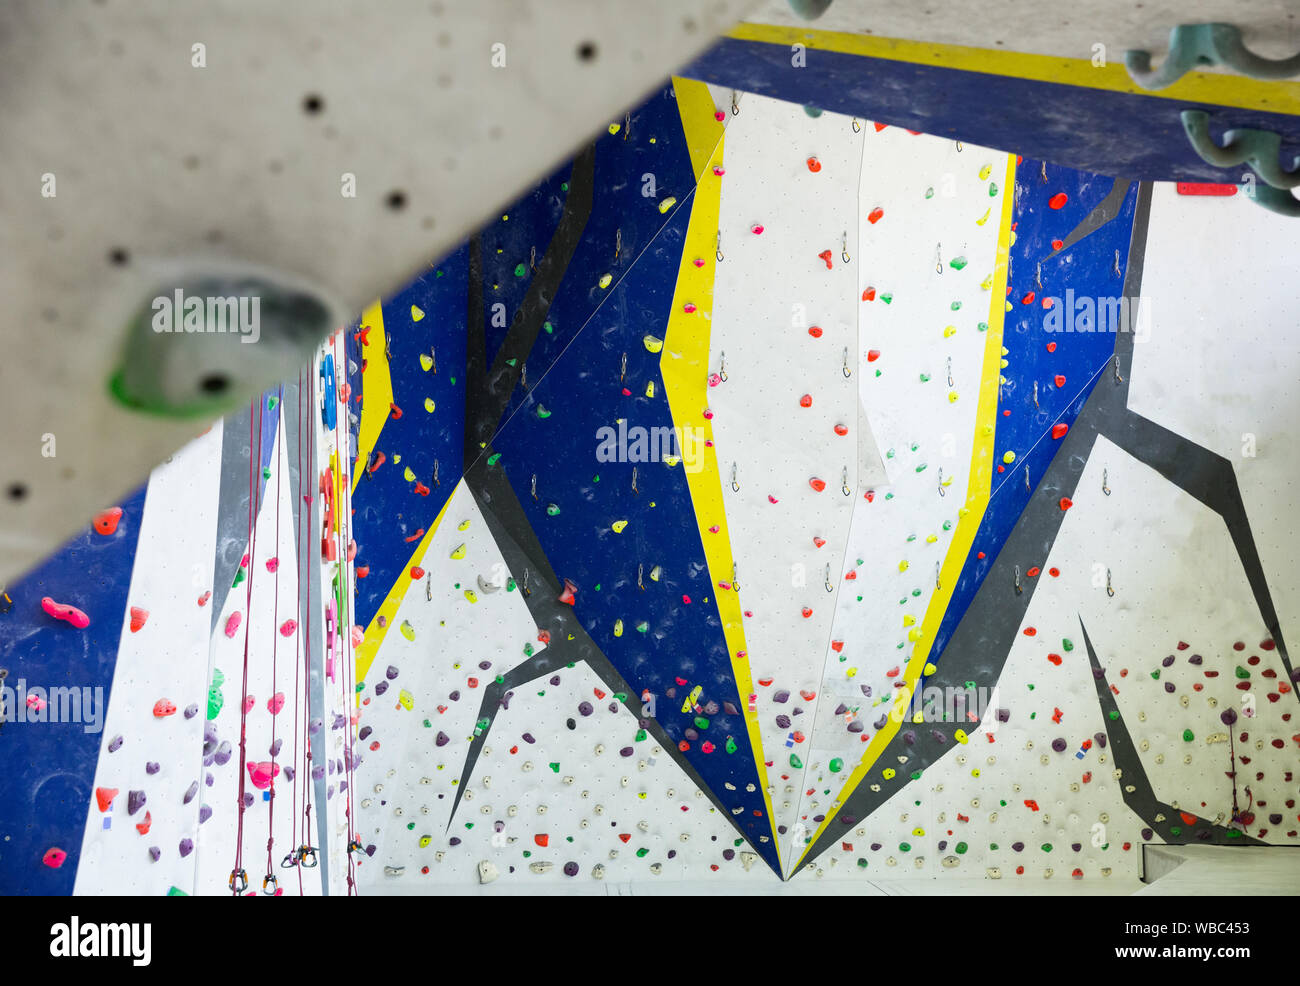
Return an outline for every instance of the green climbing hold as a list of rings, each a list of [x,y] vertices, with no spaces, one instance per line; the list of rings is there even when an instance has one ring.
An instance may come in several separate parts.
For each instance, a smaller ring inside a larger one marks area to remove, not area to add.
[[[790,754],[789,761],[791,768],[799,769],[803,767],[803,764],[800,758],[796,754],[792,753]]]
[[[966,853],[968,849],[967,843],[963,842],[959,842],[955,847],[955,852],[960,855]]]
[[[1062,639],[1062,646],[1065,651],[1069,652],[1073,650],[1074,646],[1072,641],[1068,639]]]
[[[548,410],[542,405],[539,403],[536,410],[536,414],[539,419],[546,419],[550,417],[552,412]]]
[[[546,506],[546,512],[550,517],[558,516],[561,511],[557,504],[551,503]]]
[[[998,193],[998,187],[996,183],[990,182],[989,189],[989,197],[995,197]]]
[[[527,266],[520,262],[516,267],[514,272],[516,277],[524,277],[527,272]]]
[[[557,762],[552,762],[548,765],[553,772],[554,773],[558,774],[560,769],[560,764]]]
[[[705,730],[709,728],[710,722],[706,717],[698,716],[694,718],[694,723],[697,729]]]
[[[840,772],[843,768],[843,759],[836,757],[831,760],[829,764],[829,769],[834,773]]]
[[[1239,679],[1243,680],[1251,678],[1250,672],[1246,669],[1239,665],[1235,668],[1235,676]]]
[[[738,747],[733,738],[729,736],[726,740],[725,747],[726,752],[730,754],[737,753]]]
[[[274,411],[279,403],[279,396],[268,396],[267,401],[267,411]]]
[[[1194,732],[1190,729],[1185,729],[1182,735],[1184,742],[1192,742],[1194,739]]]
[[[499,453],[495,453],[488,457],[487,462],[488,465],[495,465],[499,460],[502,454],[498,452]]]
[[[950,267],[959,271],[963,269],[968,263],[967,259],[963,256],[953,258],[950,262]]]

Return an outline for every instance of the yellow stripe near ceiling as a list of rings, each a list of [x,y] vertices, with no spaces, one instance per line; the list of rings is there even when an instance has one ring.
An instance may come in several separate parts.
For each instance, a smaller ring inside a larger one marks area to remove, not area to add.
[[[701,177],[693,195],[692,208],[661,357],[660,368],[674,424],[680,435],[687,480],[712,583],[731,582],[734,568],[710,421],[702,413],[708,402],[706,381],[709,373],[710,321],[716,266],[716,239],[720,212],[721,179],[711,173],[712,166],[721,166],[723,155],[723,128],[714,118],[714,106],[705,84],[674,78],[679,108],[693,163]],[[767,812],[773,844],[779,848],[757,715],[748,711],[747,696],[753,692],[752,679],[747,654],[738,593],[718,589],[716,601]],[[700,165],[696,152],[712,141],[710,152]],[[682,309],[688,300],[696,305],[698,311],[689,315]],[[715,525],[722,529],[715,535],[706,529]],[[703,267],[693,264],[696,258],[704,261]]]
[[[419,565],[426,553],[451,501],[460,490],[462,484],[458,483],[456,488],[448,498],[437,516],[422,538],[366,629],[363,643],[355,649],[356,683],[363,681],[388,631],[394,623],[399,608],[406,594],[413,584],[410,569]],[[380,625],[381,615],[384,619],[384,625]]]
[[[922,633],[904,671],[904,687],[899,690],[885,726],[874,734],[861,759],[844,784],[833,805],[794,867],[796,872],[806,854],[838,814],[840,808],[866,776],[899,729],[930,654],[930,650],[974,542],[990,498],[993,469],[993,449],[1001,366],[1009,250],[1012,239],[1011,222],[1014,198],[1016,157],[1008,154],[1002,197],[998,242],[992,281],[990,307],[966,505],[959,511],[959,519],[941,571],[941,587],[932,594],[922,625]]]
[[[364,310],[360,322],[361,327],[369,326],[368,345],[361,347],[361,355],[365,362],[362,379],[363,402],[359,433],[356,465],[353,470],[352,489],[354,493],[389,415],[393,397],[391,378],[387,355],[386,337],[381,302],[376,301]]]
[[[1166,89],[1149,91],[1136,85],[1121,62],[1112,61],[1103,66],[1094,66],[1091,60],[883,38],[859,34],[740,22],[728,35],[732,39],[788,46],[801,43],[808,51],[818,50],[993,75],[1186,102],[1204,103],[1287,114],[1300,114],[1300,83],[1256,80],[1229,74],[1190,72]]]

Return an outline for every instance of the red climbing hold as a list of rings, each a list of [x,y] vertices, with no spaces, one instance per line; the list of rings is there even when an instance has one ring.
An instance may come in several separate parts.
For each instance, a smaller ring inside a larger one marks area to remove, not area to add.
[[[402,410],[394,403],[390,402],[390,416],[396,421],[402,417]]]
[[[1063,208],[1068,201],[1068,195],[1063,192],[1059,192],[1052,196],[1048,203],[1049,207],[1054,210],[1059,210]]]
[[[814,338],[820,338],[823,334],[823,329],[820,327],[815,325],[808,328],[808,334]]]
[[[1063,248],[1064,244],[1062,240],[1058,239],[1055,239],[1050,242],[1054,251],[1059,251]]]
[[[887,128],[887,124],[877,122],[872,124],[876,132],[880,132]]]
[[[1046,348],[1049,353],[1054,353],[1057,347],[1057,343],[1053,341],[1046,344]]]
[[[875,349],[868,350],[867,356],[868,362],[874,362],[879,359],[882,351]]]
[[[807,408],[812,405],[812,398],[810,394],[805,394],[800,397],[799,401],[800,407]]]
[[[802,615],[805,619],[810,618],[813,612],[811,608],[807,607],[803,607],[801,610]]]
[[[292,619],[287,619],[281,626],[279,631],[282,636],[287,638],[293,635],[297,629],[297,625],[296,621]]]
[[[1063,388],[1066,382],[1066,377],[1061,374],[1056,374],[1053,381],[1056,388]]]
[[[824,481],[815,477],[810,479],[809,484],[812,489],[817,492],[822,492],[825,488],[826,485]]]
[[[70,605],[59,604],[49,597],[44,597],[41,601],[42,608],[47,614],[56,619],[65,621],[82,630],[89,625],[89,618],[84,612]]]
[[[130,631],[134,633],[143,628],[148,618],[149,614],[148,610],[133,605],[130,609]]]
[[[1067,497],[1062,497],[1059,502],[1060,509],[1064,511],[1068,510],[1073,504],[1072,500]]]
[[[862,292],[862,301],[871,301],[875,300],[876,294],[876,289],[873,287],[868,287]]]
[[[764,232],[764,227],[760,224],[755,224],[751,226],[751,232],[756,235],[760,235]]]
[[[1068,424],[1062,422],[1054,425],[1051,432],[1052,438],[1058,440],[1064,437],[1067,432],[1069,427]]]
[[[571,606],[575,605],[575,599],[577,588],[575,584],[566,578],[564,581],[564,589],[558,597],[559,602],[567,604]]]
[[[841,424],[836,424],[833,430],[837,435],[842,437],[848,434],[848,426]]]
[[[167,699],[164,698],[157,701],[153,707],[153,716],[156,718],[164,718],[175,714],[177,710],[176,705]]]
[[[211,597],[211,591],[207,591],[198,598],[197,602],[200,607],[205,606]]]
[[[99,787],[95,789],[95,795],[99,810],[102,812],[107,812],[111,806],[113,801],[119,793],[119,789]]]
[[[150,811],[147,811],[142,821],[136,824],[136,828],[140,835],[144,835],[148,834],[151,828],[152,820]]]
[[[410,576],[413,581],[417,581],[421,579],[425,576],[425,570],[419,566],[412,566],[410,570]]]
[[[867,216],[868,222],[874,225],[876,223],[883,217],[883,209],[877,205]]]
[[[832,262],[833,254],[831,250],[825,250],[818,254],[819,258],[824,261],[828,270],[832,268]]]
[[[826,540],[818,536],[814,536],[813,541],[816,547],[819,548],[823,547],[827,543]]]
[[[816,173],[820,171],[822,166],[819,160],[814,156],[810,156],[807,160],[807,166],[810,172]]]
[[[1063,658],[1059,655],[1055,653],[1050,653],[1046,656],[1050,662],[1057,666],[1062,665]]]
[[[534,836],[534,841],[537,846],[545,848],[549,845],[549,834],[539,834]]]
[[[93,523],[95,530],[100,534],[105,536],[112,535],[116,530],[119,521],[123,513],[122,508],[118,507],[113,507],[103,511],[95,516]]]
[[[1036,296],[1034,291],[1029,291],[1022,299],[1022,303],[1027,305],[1033,303]]]

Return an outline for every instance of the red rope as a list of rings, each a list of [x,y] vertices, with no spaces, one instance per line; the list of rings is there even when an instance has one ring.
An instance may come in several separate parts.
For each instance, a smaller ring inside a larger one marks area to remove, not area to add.
[[[273,704],[278,682],[277,662],[279,627],[278,610],[278,596],[280,572],[279,555],[281,548],[280,531],[281,505],[284,494],[282,486],[282,474],[283,446],[277,441],[273,441],[272,447],[276,456],[276,497],[273,506],[275,513],[275,555],[277,562],[274,578],[274,604],[271,630],[272,642],[272,663],[271,702]],[[276,755],[275,749],[278,712],[271,716],[271,778],[268,791],[267,877],[274,876],[273,862]],[[277,440],[284,417],[283,396],[283,385],[279,390],[277,428]],[[287,437],[287,427],[282,433]]]
[[[234,894],[234,874],[242,870],[242,857],[245,805],[246,739],[249,646],[251,623],[251,599],[254,571],[256,523],[260,505],[260,484],[257,479],[257,472],[260,468],[261,452],[261,395],[253,401],[250,410],[250,453],[253,429],[257,429],[257,453],[255,457],[250,456],[248,539],[249,544],[246,595],[244,645],[240,712],[241,717],[238,816],[236,856],[231,888]]]

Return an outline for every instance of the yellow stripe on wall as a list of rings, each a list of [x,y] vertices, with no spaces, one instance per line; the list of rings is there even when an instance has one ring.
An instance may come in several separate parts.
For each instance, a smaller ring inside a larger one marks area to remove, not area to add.
[[[704,83],[674,78],[682,122],[697,173],[702,176],[693,194],[690,217],[660,363],[661,373],[675,428],[683,435],[695,436],[690,445],[682,440],[683,460],[678,466],[687,470],[687,479],[718,609],[770,825],[773,845],[779,849],[757,714],[748,712],[747,696],[754,691],[748,659],[736,655],[747,652],[738,593],[717,589],[717,582],[731,582],[733,561],[722,498],[722,488],[710,422],[701,415],[708,403],[707,384],[710,345],[710,320],[716,269],[715,249],[720,210],[721,180],[710,171],[723,160],[723,128],[714,118],[714,105]],[[712,141],[711,152],[701,162],[696,153]],[[688,315],[682,308],[688,300],[696,305],[698,311]],[[715,535],[706,529],[715,525],[722,529]],[[696,257],[705,261],[701,268],[694,265]],[[696,450],[689,460],[684,453],[689,449]]]
[[[365,362],[362,378],[363,401],[359,432],[356,464],[353,471],[352,488],[354,494],[384,425],[389,418],[393,395],[381,301],[376,301],[364,310],[359,324],[363,327],[369,325],[371,330],[367,337],[368,345],[361,347],[361,355]]]
[[[989,319],[981,379],[966,505],[959,509],[959,519],[941,571],[941,587],[931,597],[922,625],[922,634],[904,670],[904,688],[900,688],[885,726],[874,734],[862,756],[794,868],[796,872],[803,859],[871,769],[899,729],[929,657],[930,651],[974,542],[990,498],[993,469],[993,450],[1001,365],[1011,229],[1012,208],[1015,196],[1016,155],[1008,155],[1002,198],[998,243],[992,282]]]
[[[1144,90],[1131,80],[1122,62],[1109,62],[1104,66],[1094,66],[1091,60],[884,38],[852,33],[812,30],[805,28],[740,22],[727,36],[736,40],[784,45],[802,44],[806,50],[830,51],[865,57],[1051,83],[1186,102],[1196,102],[1279,113],[1300,114],[1300,83],[1256,80],[1230,74],[1190,72],[1164,90]]]

